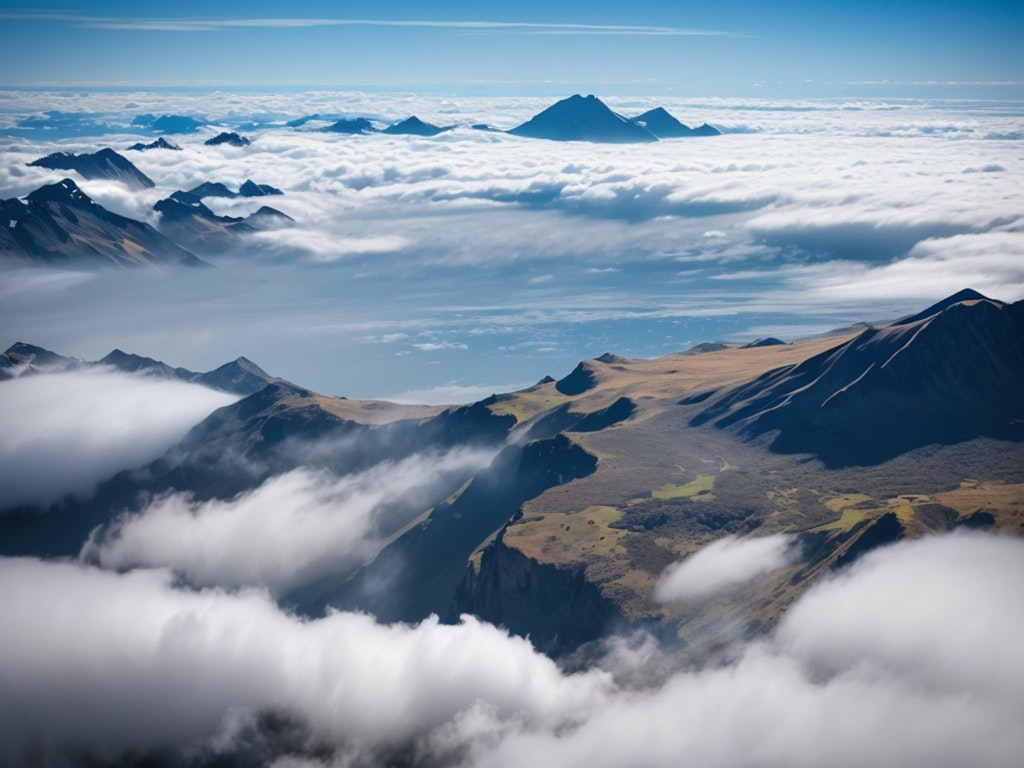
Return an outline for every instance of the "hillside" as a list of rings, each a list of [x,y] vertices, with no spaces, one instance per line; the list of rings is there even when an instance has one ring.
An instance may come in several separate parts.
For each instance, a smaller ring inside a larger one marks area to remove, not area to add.
[[[1024,303],[1006,304],[966,291],[908,318],[802,342],[725,345],[653,359],[631,359],[609,354],[582,362],[563,378],[461,407],[426,407],[330,398],[264,374],[242,358],[220,370],[224,376],[255,374],[251,395],[210,415],[161,459],[110,478],[89,501],[70,501],[47,510],[17,509],[0,516],[0,552],[73,556],[93,529],[101,531],[123,511],[169,491],[188,491],[195,500],[236,498],[271,478],[302,466],[346,478],[388,463],[470,447],[490,453],[489,464],[447,473],[425,494],[397,495],[381,509],[374,552],[361,563],[342,565],[284,596],[288,605],[312,616],[331,608],[364,610],[386,620],[418,621],[433,612],[454,621],[465,612],[507,627],[554,657],[572,653],[611,630],[641,627],[682,640],[695,654],[710,650],[723,635],[745,636],[773,626],[787,606],[818,578],[893,540],[959,527],[992,528],[1019,535],[1024,525],[1024,357]],[[654,588],[667,566],[725,536],[761,536],[785,533],[795,554],[789,564],[728,594],[667,604],[654,599]],[[112,352],[119,367],[144,366],[170,376],[176,370],[152,360]],[[33,348],[21,344],[10,363],[22,366]]]

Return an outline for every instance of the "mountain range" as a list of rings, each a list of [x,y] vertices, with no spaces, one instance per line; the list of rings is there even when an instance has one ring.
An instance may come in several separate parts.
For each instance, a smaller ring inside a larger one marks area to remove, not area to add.
[[[122,372],[198,384],[229,393],[248,396],[279,380],[272,377],[246,358],[240,357],[213,370],[206,372],[196,372],[180,367],[173,368],[159,360],[128,353],[115,349],[98,361],[85,361],[61,355],[31,344],[16,342],[0,356],[0,379],[101,367],[112,368]]]
[[[124,157],[111,149],[105,148],[93,153],[76,154],[63,152],[57,152],[29,163],[28,165],[57,170],[74,170],[87,180],[104,179],[119,181],[134,189],[146,189],[155,187],[155,183]]]
[[[1024,301],[1009,305],[966,290],[909,317],[794,343],[722,344],[712,351],[678,353],[655,359],[631,359],[611,354],[583,361],[566,376],[460,407],[411,406],[329,397],[267,375],[243,358],[221,369],[252,394],[211,414],[159,460],[109,478],[90,499],[69,498],[47,509],[19,508],[0,514],[0,551],[6,554],[75,555],[94,528],[99,539],[124,510],[138,512],[140,500],[179,490],[197,501],[233,498],[288,470],[306,466],[344,478],[386,462],[463,447],[485,448],[494,456],[487,465],[444,473],[429,493],[391,498],[374,519],[377,544],[370,556],[342,563],[281,595],[283,603],[310,616],[334,608],[370,611],[383,620],[418,621],[432,612],[453,621],[466,612],[506,627],[553,656],[580,653],[610,629],[642,629],[711,650],[723,631],[745,636],[771,628],[789,603],[818,580],[887,542],[960,527],[991,528],[1019,535],[1024,495]],[[724,597],[668,604],[654,598],[654,588],[667,566],[724,536],[788,535],[795,556],[788,564]],[[21,374],[66,364],[60,355],[19,343],[0,358],[0,369]],[[98,363],[205,383],[211,378],[115,351]]]
[[[70,178],[32,191],[24,200],[15,198],[0,201],[0,219],[7,224],[0,228],[0,257],[6,260],[22,260],[36,263],[69,266],[115,265],[120,266],[197,266],[205,264],[192,253],[173,242],[149,225],[111,212],[94,202]]]
[[[258,230],[280,227],[295,221],[279,210],[263,205],[255,212],[245,217],[224,216],[216,214],[202,202],[202,198],[193,192],[183,192],[179,190],[152,206],[160,215],[159,228],[164,234],[194,250],[204,253],[219,252],[237,245],[239,236]],[[206,196],[218,196],[207,191]]]

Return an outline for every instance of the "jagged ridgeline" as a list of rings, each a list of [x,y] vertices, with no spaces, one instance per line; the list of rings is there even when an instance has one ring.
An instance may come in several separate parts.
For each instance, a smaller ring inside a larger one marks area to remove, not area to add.
[[[376,519],[375,549],[357,562],[346,561],[287,591],[281,602],[311,616],[333,608],[369,611],[383,620],[416,621],[434,613],[451,622],[466,612],[504,626],[556,657],[575,652],[610,631],[642,627],[700,652],[727,631],[741,636],[770,628],[793,600],[818,578],[891,541],[959,527],[982,527],[1018,534],[1024,521],[1024,303],[1008,304],[965,290],[911,317],[796,343],[712,344],[656,359],[630,359],[611,354],[584,361],[561,379],[546,378],[533,387],[458,407],[411,406],[328,397],[271,376],[243,358],[202,375],[117,350],[97,363],[136,373],[205,384],[244,395],[239,401],[214,412],[160,459],[109,478],[90,499],[68,498],[50,507],[7,510],[0,518],[0,549],[5,554],[76,556],[86,540],[165,493],[186,491],[193,500],[231,499],[297,467],[311,467],[337,477],[354,476],[380,464],[462,448],[481,451],[485,460],[446,472],[427,492],[389,499]],[[660,603],[652,595],[666,566],[726,535],[791,534],[797,554],[788,565],[728,596],[686,603]],[[19,342],[0,357],[0,376],[32,376],[88,364]]]

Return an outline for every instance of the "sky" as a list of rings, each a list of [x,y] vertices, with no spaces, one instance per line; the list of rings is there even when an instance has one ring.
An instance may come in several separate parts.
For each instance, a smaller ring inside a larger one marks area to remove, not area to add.
[[[1018,45],[1024,31],[1024,10],[1014,1],[889,3],[876,0],[848,3],[732,1],[719,3],[607,2],[523,2],[497,9],[470,2],[420,3],[280,2],[142,4],[103,1],[27,4],[6,0],[0,4],[3,44],[0,49],[0,79],[4,85],[169,85],[408,87],[456,92],[560,93],[566,88],[619,93],[669,93],[705,96],[833,96],[880,95],[1020,97],[1024,83],[1024,66]]]

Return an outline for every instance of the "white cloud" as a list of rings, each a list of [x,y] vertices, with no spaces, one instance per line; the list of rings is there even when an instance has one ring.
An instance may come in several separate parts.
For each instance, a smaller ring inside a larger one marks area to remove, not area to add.
[[[468,344],[457,342],[446,342],[427,342],[412,344],[417,349],[426,352],[432,352],[444,350],[468,350]]]
[[[11,762],[42,742],[53,759],[91,748],[116,759],[120,750],[182,745],[194,751],[204,743],[229,748],[239,723],[261,710],[295,718],[309,731],[321,757],[292,755],[302,765],[318,765],[322,759],[355,766],[381,764],[381,748],[408,748],[418,761],[489,768],[522,764],[673,767],[686,763],[718,768],[755,763],[766,768],[927,765],[942,768],[970,765],[1015,768],[1024,745],[1024,695],[1018,683],[1024,671],[1017,641],[1024,631],[1019,585],[1024,577],[1024,541],[978,534],[953,534],[903,542],[869,553],[798,600],[774,634],[734,649],[728,658],[666,672],[667,656],[649,641],[613,643],[605,660],[623,679],[616,685],[604,671],[568,676],[523,641],[467,617],[461,625],[380,626],[369,616],[340,613],[305,621],[282,612],[261,592],[189,591],[174,587],[166,571],[115,574],[74,564],[0,559],[0,683],[0,702],[8,714],[0,724],[0,756]]]
[[[138,467],[160,456],[214,409],[238,401],[237,396],[182,382],[127,375],[106,368],[20,377],[0,384],[0,422],[5,426],[0,433],[0,509],[19,503],[50,503],[69,493],[90,494],[98,482],[121,470]]]
[[[142,566],[168,566],[192,584],[233,587],[262,584],[277,594],[314,581],[325,574],[349,571],[375,553],[385,539],[409,520],[388,524],[382,519],[386,507],[408,496],[427,498],[445,483],[483,468],[493,456],[493,451],[457,449],[444,454],[415,455],[397,462],[385,462],[365,471],[339,478],[303,467],[267,480],[260,487],[229,500],[194,501],[186,494],[177,493],[158,499],[138,514],[122,517],[83,550],[84,556],[114,570]]]
[[[792,537],[784,534],[742,538],[730,535],[719,539],[666,568],[655,587],[654,598],[661,602],[679,602],[699,599],[744,585],[754,579],[790,564],[794,557]]]
[[[81,566],[23,559],[0,559],[0,611],[6,628],[0,640],[0,699],[7,714],[0,725],[0,757],[6,763],[17,762],[40,741],[54,758],[92,748],[101,752],[210,740],[241,711],[275,710],[298,717],[322,741],[365,749],[403,741],[470,711],[479,700],[493,707],[494,717],[532,722],[570,722],[602,697],[608,678],[599,673],[567,677],[525,641],[468,617],[460,626],[442,626],[433,618],[415,626],[382,626],[366,615],[338,613],[310,622],[283,613],[262,593],[187,592],[173,588],[168,572],[143,570],[119,575]]]

